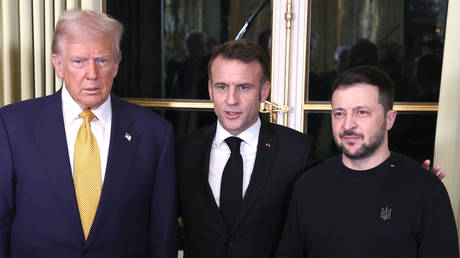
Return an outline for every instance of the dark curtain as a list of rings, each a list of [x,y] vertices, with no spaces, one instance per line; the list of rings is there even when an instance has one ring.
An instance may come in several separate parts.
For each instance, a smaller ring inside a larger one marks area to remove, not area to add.
[[[113,90],[118,96],[127,97],[161,97],[162,93],[162,83],[161,56],[162,52],[161,39],[161,13],[162,15],[161,1],[123,1],[107,0],[107,13],[123,23],[125,31],[121,42],[122,60],[119,68],[119,72],[114,82]]]

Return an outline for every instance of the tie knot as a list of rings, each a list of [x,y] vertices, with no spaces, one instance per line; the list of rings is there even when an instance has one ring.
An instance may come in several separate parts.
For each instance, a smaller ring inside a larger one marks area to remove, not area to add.
[[[235,152],[240,152],[240,145],[242,141],[243,140],[237,137],[229,137],[225,139],[225,141],[229,147],[232,153]]]
[[[95,117],[95,115],[89,110],[86,110],[82,111],[79,115],[79,117],[83,119],[85,121],[83,122],[88,122],[92,121]]]

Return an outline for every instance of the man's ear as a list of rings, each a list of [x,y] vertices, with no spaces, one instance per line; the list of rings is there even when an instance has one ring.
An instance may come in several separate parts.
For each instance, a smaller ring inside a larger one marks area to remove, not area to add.
[[[260,101],[261,103],[266,101],[270,93],[270,89],[271,85],[270,81],[267,80],[262,86],[261,90],[260,91]]]
[[[393,126],[397,115],[397,111],[395,110],[389,110],[386,115],[385,120],[386,118],[386,130],[389,131]]]
[[[211,101],[213,101],[212,90],[212,82],[210,78],[208,81],[208,90],[209,96]]]
[[[119,64],[121,62],[116,62],[114,65],[112,75],[114,79],[117,75],[119,66]]]
[[[56,73],[60,78],[64,78],[63,65],[60,56],[56,54],[52,54],[52,59],[53,65],[55,69]]]

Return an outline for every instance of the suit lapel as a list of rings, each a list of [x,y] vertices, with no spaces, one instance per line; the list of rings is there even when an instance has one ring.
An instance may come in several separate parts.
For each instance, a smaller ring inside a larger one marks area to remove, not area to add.
[[[62,110],[62,106],[61,91],[48,97],[39,113],[37,118],[33,123],[34,133],[42,159],[47,176],[66,217],[81,243],[84,243],[84,241],[75,193],[67,146]]]
[[[272,129],[270,125],[262,120],[255,162],[249,185],[246,192],[241,208],[232,231],[236,230],[238,227],[244,220],[255,203],[263,188],[271,172],[272,163],[274,159],[277,148],[277,143],[273,135]]]
[[[109,152],[105,177],[103,184],[101,196],[97,212],[89,235],[88,242],[92,241],[107,220],[113,210],[117,205],[117,201],[120,199],[131,170],[136,149],[141,136],[131,129],[135,121],[133,115],[129,113],[129,109],[123,108],[124,103],[117,97],[111,94],[112,104],[112,123],[110,139]]]

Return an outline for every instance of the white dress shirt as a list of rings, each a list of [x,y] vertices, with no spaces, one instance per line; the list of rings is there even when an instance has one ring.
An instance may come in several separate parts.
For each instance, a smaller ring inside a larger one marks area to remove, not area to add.
[[[218,121],[217,124],[216,133],[212,144],[210,156],[208,182],[210,186],[218,208],[220,205],[220,192],[222,176],[224,168],[230,156],[231,151],[225,141],[226,138],[233,136],[222,127]],[[254,166],[257,150],[258,141],[261,124],[260,117],[256,123],[240,134],[235,136],[243,140],[240,147],[240,151],[243,161],[243,182],[242,193],[243,199],[249,185]]]
[[[91,110],[96,117],[90,122],[92,132],[96,138],[100,153],[101,169],[101,176],[102,184],[104,181],[107,162],[110,139],[112,115],[111,99],[109,95],[106,101],[96,109]],[[69,157],[72,173],[73,176],[74,172],[74,160],[75,144],[78,131],[83,123],[83,119],[79,118],[79,114],[83,111],[80,107],[70,95],[63,84],[62,91],[62,106],[64,123]]]

